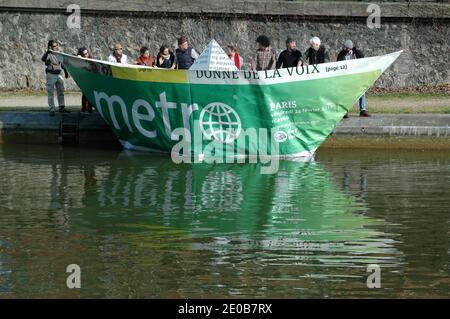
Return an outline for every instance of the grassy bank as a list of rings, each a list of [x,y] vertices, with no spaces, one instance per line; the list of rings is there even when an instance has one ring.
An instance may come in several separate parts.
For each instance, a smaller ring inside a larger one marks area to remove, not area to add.
[[[435,113],[450,114],[450,95],[443,93],[393,93],[373,94],[369,93],[367,96],[367,110],[372,113],[406,114],[417,113]],[[359,112],[358,104],[354,104],[356,106],[352,109],[351,113]]]
[[[368,93],[367,98],[367,110],[371,113],[401,114],[430,113],[450,114],[450,94],[443,92],[432,93],[428,92],[385,92],[381,93]],[[0,110],[21,110],[26,111],[30,110],[39,111],[47,111],[47,97],[46,92],[0,92]],[[68,109],[76,111],[80,109],[81,94],[78,92],[66,92],[66,104]],[[357,114],[359,110],[357,102],[349,113]]]

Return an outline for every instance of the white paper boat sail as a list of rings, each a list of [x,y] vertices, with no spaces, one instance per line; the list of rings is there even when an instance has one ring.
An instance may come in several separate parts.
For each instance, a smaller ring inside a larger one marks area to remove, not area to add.
[[[213,38],[208,45],[200,55],[199,57],[190,68],[190,70],[198,70],[221,71],[236,71],[238,70],[234,63],[227,55],[217,42]]]

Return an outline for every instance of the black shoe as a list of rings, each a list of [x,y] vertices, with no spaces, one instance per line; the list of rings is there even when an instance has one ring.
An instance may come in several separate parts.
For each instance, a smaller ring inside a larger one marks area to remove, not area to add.
[[[371,117],[371,116],[368,112],[364,110],[365,111],[360,111],[360,117]]]
[[[55,115],[55,111],[50,111],[49,114],[50,117],[54,117]]]
[[[67,110],[63,107],[60,107],[59,110],[60,113],[69,113],[71,112]]]

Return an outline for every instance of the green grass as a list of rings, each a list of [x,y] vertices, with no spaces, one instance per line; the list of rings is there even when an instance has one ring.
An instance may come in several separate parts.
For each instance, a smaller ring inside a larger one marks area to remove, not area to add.
[[[39,97],[43,96],[47,96],[47,92],[45,91],[35,91],[31,92],[23,91],[0,91],[0,98],[4,98],[23,97],[32,97],[36,96]],[[76,95],[80,94],[80,92],[74,91],[66,91],[65,94],[68,95]]]
[[[387,93],[368,93],[366,97],[384,99],[401,98],[416,99],[421,100],[419,99],[436,98],[442,98],[449,99],[450,95],[445,93],[440,92],[432,93],[428,92],[424,93],[412,92],[391,92]]]
[[[407,114],[427,113],[442,114],[450,114],[450,95],[443,93],[403,93],[391,93],[373,94],[369,93],[367,96],[367,111],[370,113]],[[352,108],[351,113],[355,113],[360,112],[357,103],[354,108]]]

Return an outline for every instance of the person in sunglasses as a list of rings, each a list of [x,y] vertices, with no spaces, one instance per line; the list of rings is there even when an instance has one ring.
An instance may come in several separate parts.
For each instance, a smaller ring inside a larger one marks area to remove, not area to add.
[[[44,62],[46,67],[45,71],[46,73],[46,84],[48,99],[49,113],[50,117],[55,115],[54,90],[56,86],[58,104],[60,113],[69,112],[65,110],[64,84],[64,80],[62,76],[63,71],[66,78],[70,77],[68,73],[62,62],[61,58],[53,53],[53,51],[58,51],[59,47],[57,40],[50,40],[48,43],[47,51],[42,57],[42,62]]]
[[[128,64],[128,56],[123,53],[123,49],[121,45],[119,43],[115,43],[113,47],[112,52],[109,56],[108,59],[109,62],[117,63]]]

